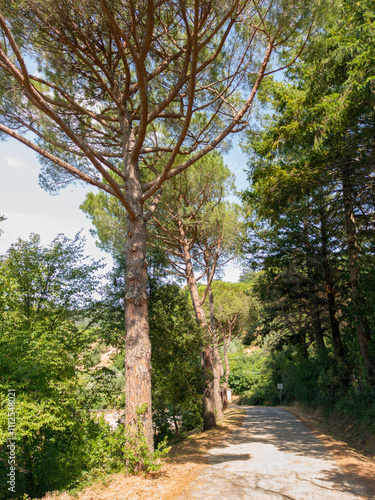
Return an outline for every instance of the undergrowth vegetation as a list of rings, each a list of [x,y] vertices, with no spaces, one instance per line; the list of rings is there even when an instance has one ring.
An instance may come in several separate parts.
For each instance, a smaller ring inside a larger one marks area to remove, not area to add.
[[[144,435],[142,419],[146,407],[138,408],[138,430],[130,432],[119,419],[117,427],[109,425],[103,418],[104,411],[122,410],[125,406],[124,383],[124,345],[118,332],[123,326],[123,305],[112,298],[118,287],[111,280],[103,292],[104,299],[100,302],[93,297],[99,288],[99,280],[95,273],[101,266],[96,263],[87,264],[83,255],[83,242],[79,235],[72,241],[60,235],[49,247],[42,247],[39,236],[33,235],[29,241],[19,240],[0,261],[0,476],[12,481],[10,473],[14,472],[15,484],[5,481],[0,483],[0,498],[40,497],[48,491],[65,490],[74,491],[101,477],[121,471],[133,472],[156,470],[158,459],[168,451],[167,440],[200,424],[201,418],[198,404],[201,392],[201,380],[199,362],[199,339],[187,300],[178,287],[154,282],[150,288],[150,325],[155,354],[153,364],[155,376],[154,393],[156,437],[157,452],[150,451]],[[15,427],[9,427],[9,415],[15,415]],[[118,307],[109,310],[107,303],[110,299]],[[177,432],[171,432],[174,418],[178,424]],[[102,353],[112,354],[103,365]],[[168,349],[162,347],[167,342]]]
[[[155,471],[161,466],[157,461],[169,451],[165,441],[161,442],[155,452],[151,453],[148,448],[140,421],[136,431],[128,431],[121,422],[116,429],[112,429],[102,418],[94,419],[88,415],[82,415],[79,420],[67,419],[60,429],[53,429],[51,425],[46,425],[40,428],[37,433],[21,437],[15,441],[17,469],[15,495],[8,491],[8,484],[4,481],[0,484],[0,498],[20,498],[26,493],[34,498],[42,496],[45,492],[66,489],[73,493],[99,479],[104,478],[110,474],[125,471],[129,473]],[[0,471],[1,477],[5,478],[8,472],[7,463],[9,451],[4,443],[0,448]],[[139,415],[141,416],[143,410],[141,407]]]

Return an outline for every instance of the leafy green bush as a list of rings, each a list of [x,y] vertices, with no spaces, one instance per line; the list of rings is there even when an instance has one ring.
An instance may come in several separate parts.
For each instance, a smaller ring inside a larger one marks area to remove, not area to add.
[[[279,351],[274,351],[263,357],[259,362],[259,374],[250,389],[246,393],[246,401],[250,404],[267,404],[278,405],[281,398],[276,384],[283,383],[284,388],[282,393],[283,403],[290,403],[296,400],[307,405],[317,405],[322,395],[320,389],[324,387],[324,397],[329,398],[329,392],[334,382],[334,371],[328,369],[332,365],[332,360],[317,356],[313,353],[307,358],[301,354],[301,350],[299,346],[288,346]]]
[[[140,425],[134,437],[121,425],[113,432],[104,421],[95,421],[85,409],[124,404],[117,396],[124,383],[122,370],[102,368],[86,379],[79,377],[75,370],[84,363],[84,352],[88,353],[90,367],[100,358],[100,345],[93,353],[89,349],[98,339],[98,327],[93,327],[97,317],[97,305],[93,297],[100,286],[95,272],[101,267],[96,263],[88,264],[83,256],[83,242],[78,235],[72,242],[61,235],[48,247],[41,247],[39,236],[33,235],[28,242],[20,240],[0,259],[0,476],[5,479],[9,472],[8,389],[14,389],[16,397],[16,415],[15,458],[16,492],[9,491],[6,481],[0,482],[0,498],[5,499],[28,494],[34,498],[42,496],[46,491],[76,488],[99,475],[126,469],[152,470],[161,451],[149,454]]]
[[[178,439],[187,431],[199,426],[202,420],[201,400],[202,396],[202,372],[200,363],[201,343],[201,334],[196,325],[187,295],[176,285],[154,286],[150,295],[149,313],[150,335],[152,352],[153,419],[156,427],[155,440],[157,444],[166,437],[171,440]]]
[[[128,430],[121,422],[114,431],[103,419],[91,419],[88,411],[70,418],[66,413],[64,422],[60,422],[60,430],[47,425],[40,427],[35,435],[22,436],[16,440],[16,488],[15,495],[9,491],[5,482],[0,484],[0,497],[4,500],[8,498],[19,497],[26,493],[34,498],[42,496],[47,491],[67,489],[71,491],[81,488],[102,476],[123,471],[133,473],[139,471],[147,472],[159,469],[158,459],[166,455],[170,449],[166,446],[166,440],[160,443],[156,451],[151,453],[148,448],[141,421],[145,408],[139,408],[138,413],[138,424],[135,430]],[[9,472],[7,443],[5,440],[0,446],[0,477],[6,477]],[[5,423],[5,412],[3,412],[1,424]]]
[[[252,388],[259,380],[262,375],[262,362],[257,354],[249,355],[245,354],[243,350],[237,347],[233,354],[228,354],[230,369],[229,382],[229,386],[237,395],[241,395]]]
[[[136,428],[131,430],[127,429],[121,422],[116,429],[112,430],[108,424],[101,418],[95,421],[91,420],[87,421],[86,430],[86,441],[83,452],[83,462],[84,466],[81,474],[76,483],[82,486],[82,482],[86,483],[100,476],[125,470],[131,473],[142,471],[146,473],[153,470],[157,470],[161,467],[157,462],[158,459],[164,456],[168,453],[169,449],[164,442],[159,445],[155,452],[150,452],[146,440],[142,423],[142,417],[147,408],[145,404],[137,410],[138,420]]]
[[[16,484],[15,495],[8,489],[5,483],[0,484],[0,497],[6,499],[26,493],[33,497],[41,496],[46,491],[64,488],[72,482],[80,474],[82,467],[82,451],[84,447],[85,432],[82,419],[73,419],[70,411],[62,408],[50,401],[50,408],[45,400],[42,404],[38,404],[20,395],[17,397],[16,416],[16,431],[15,448]],[[6,411],[1,411],[1,421],[2,437],[0,447],[0,477],[6,477],[10,470],[8,461],[9,457],[8,443],[6,433]],[[5,410],[6,399],[4,397],[1,406]]]
[[[92,372],[90,376],[86,376],[80,380],[81,384],[79,388],[77,396],[79,404],[82,408],[93,409],[120,408],[124,408],[125,399],[124,398],[125,377],[124,370],[118,370],[113,367],[110,368],[102,367]]]

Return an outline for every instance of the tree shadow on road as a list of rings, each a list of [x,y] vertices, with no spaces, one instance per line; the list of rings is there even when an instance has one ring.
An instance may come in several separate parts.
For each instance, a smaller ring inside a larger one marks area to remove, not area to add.
[[[238,426],[241,419],[238,414],[229,415],[227,420],[220,428],[201,435],[184,444],[185,455],[176,457],[178,461],[185,460],[203,464],[209,464],[216,467],[205,468],[202,474],[211,482],[221,485],[221,489],[228,487],[228,475],[222,470],[230,469],[230,485],[242,484],[242,488],[251,485],[256,498],[266,498],[270,495],[276,495],[280,498],[304,498],[303,489],[318,488],[322,493],[322,498],[345,498],[345,494],[356,498],[367,498],[364,490],[351,484],[336,465],[324,444],[300,421],[286,410],[278,408],[250,407],[242,426]],[[263,473],[254,472],[249,474],[249,460],[253,457],[245,447],[249,444],[263,450]],[[321,468],[314,473],[304,466],[298,464],[307,458],[307,464],[315,464],[317,460],[321,461]],[[290,496],[290,487],[301,488],[301,496]],[[276,451],[276,458],[268,460],[267,449]],[[291,471],[285,460],[294,462]],[[300,486],[293,485],[293,481]],[[205,492],[200,490],[200,494]]]
[[[244,408],[233,405],[228,410],[223,421],[218,424],[217,428],[205,432],[199,431],[193,433],[185,440],[177,445],[173,446],[167,460],[176,463],[184,463],[193,462],[199,464],[208,464],[207,453],[209,450],[220,445],[225,440],[229,438],[232,434],[240,429],[245,417],[246,412]]]
[[[329,459],[330,455],[323,443],[299,420],[286,410],[277,408],[263,407],[251,407],[250,412],[246,417],[242,427],[238,428],[230,437],[230,444],[238,444],[254,442],[275,445],[280,452],[290,453],[315,458],[325,458]],[[228,444],[226,439],[218,446],[225,448]]]

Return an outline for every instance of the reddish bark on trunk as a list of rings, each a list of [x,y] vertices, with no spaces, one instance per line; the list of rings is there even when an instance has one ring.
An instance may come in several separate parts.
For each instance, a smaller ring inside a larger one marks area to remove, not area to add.
[[[137,422],[137,409],[146,403],[147,409],[141,420],[144,427],[144,431],[150,450],[153,450],[152,404],[151,393],[151,345],[149,337],[148,312],[148,306],[146,244],[146,223],[143,216],[139,215],[135,218],[128,217],[127,235],[125,251],[126,266],[125,281],[125,294],[124,303],[125,307],[126,349],[125,353],[126,401],[125,424],[135,431]],[[142,207],[139,203],[138,213],[142,215]]]
[[[206,338],[204,338],[204,344],[201,357],[202,367],[204,382],[203,405],[203,410],[204,430],[208,430],[217,426],[216,425],[214,395],[213,368],[213,363],[210,339],[208,333],[208,326],[204,311],[199,296],[197,284],[194,274],[188,246],[183,237],[183,250],[186,269],[186,277],[194,308],[198,325],[202,328],[203,334]],[[180,224],[181,236],[184,236],[183,231],[182,224]]]
[[[214,300],[211,285],[207,285],[209,286],[208,298],[209,296],[210,314],[210,318],[212,341],[213,372],[213,377],[214,393],[213,397],[214,401],[215,413],[218,420],[220,420],[224,417],[223,410],[223,406],[220,383],[220,380],[223,372],[221,359],[219,351],[218,338],[215,322],[214,311]]]

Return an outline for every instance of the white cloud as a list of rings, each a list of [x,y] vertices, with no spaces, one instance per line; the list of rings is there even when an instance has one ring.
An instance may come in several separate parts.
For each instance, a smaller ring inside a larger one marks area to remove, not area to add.
[[[242,270],[241,267],[237,266],[232,261],[225,266],[224,271],[223,281],[230,282],[238,282],[241,274],[242,274]]]
[[[16,168],[18,169],[24,166],[24,161],[16,157],[6,156],[4,157],[5,161],[9,167]]]

